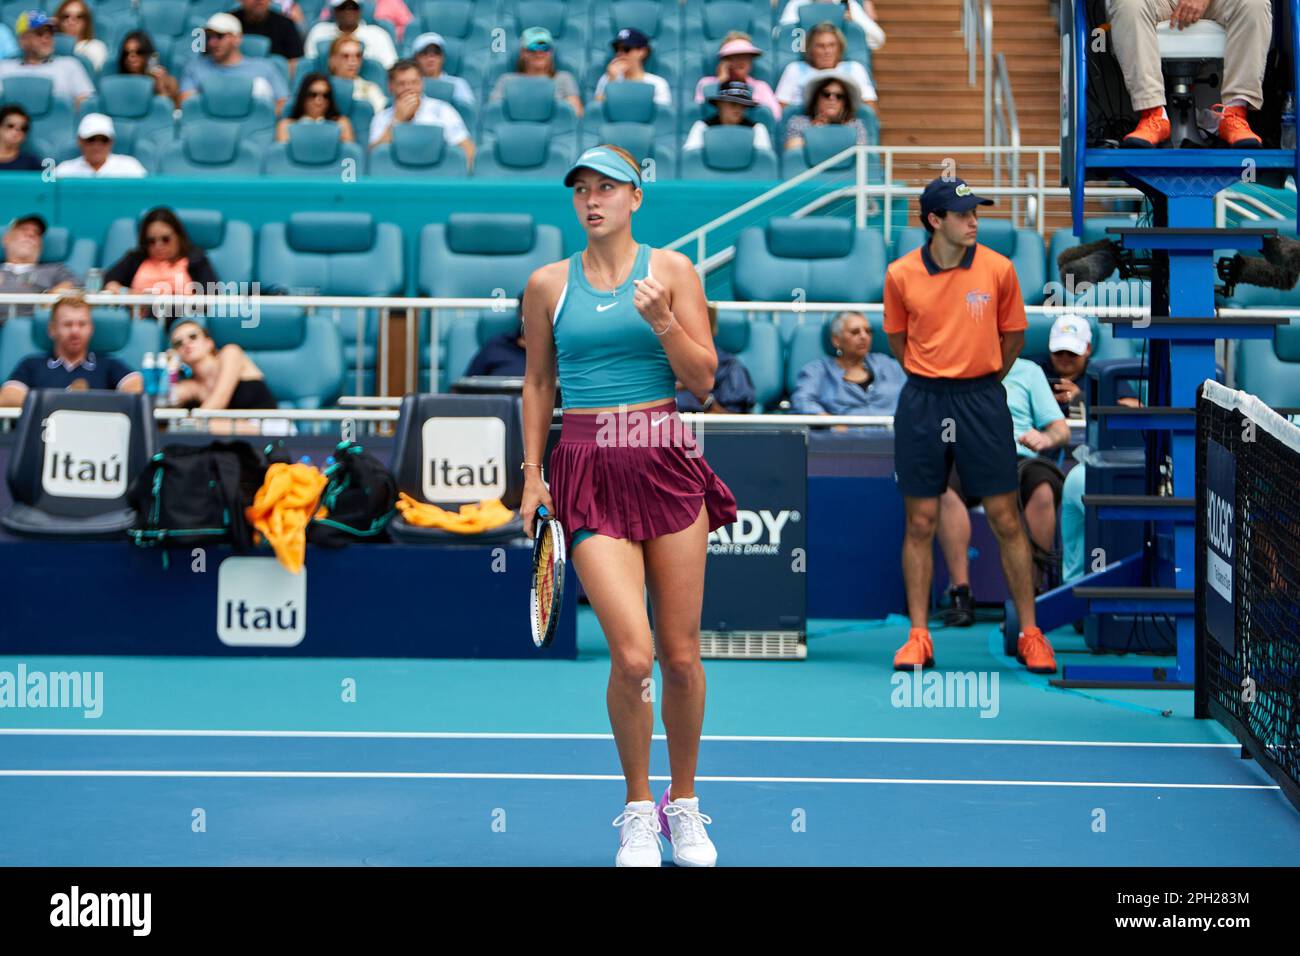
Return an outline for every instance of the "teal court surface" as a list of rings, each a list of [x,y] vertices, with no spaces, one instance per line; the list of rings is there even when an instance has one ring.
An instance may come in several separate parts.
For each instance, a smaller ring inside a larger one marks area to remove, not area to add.
[[[580,610],[577,662],[2,657],[0,671],[102,671],[101,716],[68,709],[0,708],[0,865],[92,866],[289,865],[611,865],[617,844],[612,822],[625,797],[604,707],[608,659],[593,613]],[[706,661],[709,695],[697,788],[723,865],[942,865],[1205,866],[1293,864],[1300,856],[1300,816],[1217,722],[1194,720],[1190,691],[1060,691],[1003,656],[996,623],[934,631],[940,673],[968,673],[980,693],[939,698],[888,669],[907,622],[895,618],[872,622],[812,621],[806,662]],[[1087,657],[1082,640],[1067,629],[1051,635],[1062,663]],[[657,735],[651,765],[655,792],[667,785],[666,743]]]

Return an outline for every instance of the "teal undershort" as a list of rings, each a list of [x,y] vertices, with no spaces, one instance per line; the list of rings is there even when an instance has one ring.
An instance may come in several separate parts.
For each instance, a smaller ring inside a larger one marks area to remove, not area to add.
[[[574,532],[571,538],[570,549],[576,548],[576,545],[587,538],[593,536],[596,532],[590,529],[582,528]]]

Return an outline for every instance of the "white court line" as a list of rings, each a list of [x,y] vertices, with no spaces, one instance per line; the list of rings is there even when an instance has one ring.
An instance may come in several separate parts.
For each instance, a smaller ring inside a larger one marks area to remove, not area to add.
[[[142,729],[69,728],[0,728],[1,735],[208,737],[358,738],[369,739],[491,739],[522,740],[613,740],[613,734],[604,733],[432,732],[269,730]],[[702,735],[701,741],[793,743],[857,743],[1026,746],[1237,749],[1238,743],[1076,741],[1066,740],[926,738],[793,736]],[[653,740],[666,740],[665,735],[655,734]]]
[[[0,777],[84,777],[183,778],[290,779],[426,779],[624,782],[624,776],[615,774],[479,773],[442,772],[294,771],[121,770],[6,770],[0,770]],[[849,784],[1036,787],[1159,789],[1280,790],[1278,785],[1195,783],[1009,780],[972,780],[881,778],[716,776],[698,776],[697,782],[720,783]],[[671,776],[663,775],[648,778],[657,781],[671,781]]]

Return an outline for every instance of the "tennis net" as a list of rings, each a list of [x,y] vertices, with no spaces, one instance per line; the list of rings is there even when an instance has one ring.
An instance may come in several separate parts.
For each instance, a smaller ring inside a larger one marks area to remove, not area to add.
[[[1197,405],[1196,632],[1196,716],[1216,718],[1229,729],[1300,810],[1300,429],[1255,397],[1208,381],[1203,387]]]

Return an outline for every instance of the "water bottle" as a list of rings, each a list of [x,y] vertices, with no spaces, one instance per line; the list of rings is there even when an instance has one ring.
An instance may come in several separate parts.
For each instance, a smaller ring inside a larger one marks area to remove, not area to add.
[[[100,292],[103,287],[102,277],[103,273],[101,269],[97,268],[89,268],[86,274],[85,285],[85,291],[92,294]]]
[[[157,380],[155,354],[151,352],[144,352],[141,372],[143,381],[144,393],[152,397],[157,395]]]
[[[1289,94],[1285,97],[1281,117],[1280,148],[1293,151],[1296,147],[1296,127],[1295,104],[1293,95]]]

